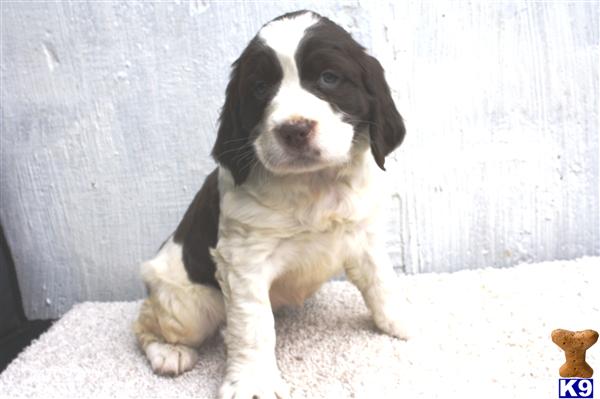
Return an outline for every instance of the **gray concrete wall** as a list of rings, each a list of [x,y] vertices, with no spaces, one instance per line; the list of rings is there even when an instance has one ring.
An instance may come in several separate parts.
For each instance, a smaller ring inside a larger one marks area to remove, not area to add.
[[[131,300],[145,294],[138,275],[138,262],[151,256],[165,237],[173,230],[202,181],[214,165],[208,154],[215,136],[215,125],[228,75],[228,67],[263,23],[286,11],[309,7],[339,22],[378,57],[386,69],[396,102],[408,125],[408,139],[389,164],[394,193],[389,202],[388,242],[396,265],[408,272],[445,271],[600,254],[599,201],[598,2],[287,2],[169,3],[95,2],[6,2],[2,2],[0,217],[17,265],[27,316],[36,318],[57,317],[81,300]]]

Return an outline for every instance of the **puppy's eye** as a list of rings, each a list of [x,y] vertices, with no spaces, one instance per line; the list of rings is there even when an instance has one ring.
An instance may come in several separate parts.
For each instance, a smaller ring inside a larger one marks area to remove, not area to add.
[[[332,71],[330,70],[326,70],[321,73],[319,80],[319,86],[320,86],[325,89],[332,89],[338,86],[341,80],[341,77]]]
[[[261,98],[262,98],[267,94],[269,87],[268,83],[264,81],[257,81],[254,85],[253,92],[256,97]]]

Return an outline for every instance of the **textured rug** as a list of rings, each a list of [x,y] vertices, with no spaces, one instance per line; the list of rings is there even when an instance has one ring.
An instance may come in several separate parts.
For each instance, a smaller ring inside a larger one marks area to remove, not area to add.
[[[554,328],[600,330],[600,258],[584,258],[576,260],[522,265],[507,269],[486,269],[443,274],[426,274],[401,277],[399,289],[409,299],[416,314],[413,328],[417,337],[407,341],[392,338],[377,332],[357,290],[347,282],[330,282],[301,308],[282,310],[276,316],[278,363],[294,398],[452,398],[457,397],[516,398],[558,398],[558,369],[564,360],[564,354],[549,338]],[[225,349],[219,334],[200,348],[200,361],[192,371],[176,378],[160,377],[153,374],[146,360],[137,346],[130,328],[141,302],[83,303],[76,306],[13,361],[0,376],[0,397],[110,397],[215,398],[224,369]],[[587,351],[588,364],[600,371],[600,342]]]

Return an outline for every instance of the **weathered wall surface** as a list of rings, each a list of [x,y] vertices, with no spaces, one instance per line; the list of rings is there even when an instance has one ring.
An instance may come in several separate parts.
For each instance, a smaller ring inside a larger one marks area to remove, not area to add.
[[[598,3],[590,2],[453,2],[383,2],[213,3],[199,2],[147,3],[117,2],[2,3],[0,216],[15,259],[28,317],[56,317],[81,300],[130,300],[145,294],[138,276],[138,262],[151,256],[164,238],[172,231],[207,173],[215,166],[209,155],[230,64],[263,23],[282,13],[299,8],[311,8],[334,19],[353,33],[383,63],[399,109],[406,119],[409,136],[388,167],[394,194],[389,198],[389,247],[397,266],[409,272],[443,271],[600,254],[599,200]]]

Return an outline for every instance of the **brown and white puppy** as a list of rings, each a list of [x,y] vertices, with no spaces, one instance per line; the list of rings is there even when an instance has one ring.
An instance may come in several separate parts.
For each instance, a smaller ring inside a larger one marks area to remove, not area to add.
[[[208,176],[177,229],[153,259],[142,264],[142,276],[150,291],[133,329],[155,372],[176,375],[192,368],[198,359],[195,349],[225,321],[225,341],[228,357],[225,377],[219,393],[221,398],[287,398],[288,391],[276,364],[273,309],[283,305],[300,304],[328,279],[343,270],[361,292],[378,328],[389,334],[405,338],[405,315],[393,285],[396,277],[381,239],[379,218],[385,157],[401,144],[405,134],[403,121],[395,106],[380,63],[368,54],[346,31],[328,19],[308,10],[283,15],[265,25],[234,63],[212,155],[220,166]]]

